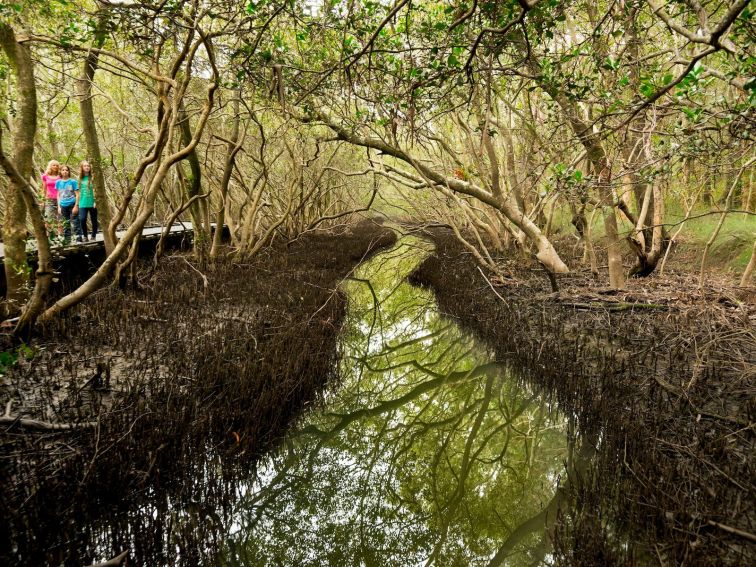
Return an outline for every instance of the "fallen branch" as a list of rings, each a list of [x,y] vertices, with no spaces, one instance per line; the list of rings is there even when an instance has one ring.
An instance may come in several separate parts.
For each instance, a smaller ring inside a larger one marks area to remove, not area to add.
[[[6,425],[9,426],[18,425],[27,429],[41,431],[61,431],[95,427],[96,422],[66,423],[52,423],[31,419],[9,416],[5,415],[0,418],[0,426]]]
[[[577,309],[588,310],[602,309],[607,311],[614,312],[624,311],[636,309],[658,309],[665,310],[669,308],[669,306],[660,304],[624,302],[602,302],[594,301],[589,303],[577,302],[561,302],[561,305],[568,307],[573,307]]]
[[[204,288],[206,291],[209,286],[209,282],[207,277],[200,271],[191,264],[186,258],[182,257],[182,258],[187,265],[198,274],[200,275],[203,281]]]
[[[710,520],[706,521],[710,525],[718,528],[729,533],[740,536],[751,541],[752,542],[756,542],[756,535],[721,523]]]
[[[489,286],[495,295],[505,303],[508,304],[508,303],[496,290],[490,281],[485,275],[483,271],[480,266],[477,266],[477,268],[486,282],[487,282]]]

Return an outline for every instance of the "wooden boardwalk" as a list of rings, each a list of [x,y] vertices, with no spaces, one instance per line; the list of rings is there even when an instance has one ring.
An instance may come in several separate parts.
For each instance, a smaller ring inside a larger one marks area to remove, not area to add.
[[[78,243],[74,241],[65,246],[55,245],[51,247],[51,252],[61,254],[67,251],[71,251],[79,249],[89,249],[104,248],[103,234],[101,232],[96,235],[96,239],[93,241]],[[163,226],[157,226],[153,227],[147,227],[142,230],[142,239],[147,240],[158,239],[164,230]],[[173,225],[170,230],[170,234],[193,233],[192,222],[184,222],[182,223]],[[0,263],[4,257],[4,246],[0,242]],[[29,250],[29,254],[36,254],[36,247]],[[125,233],[125,231],[117,231],[119,237]]]

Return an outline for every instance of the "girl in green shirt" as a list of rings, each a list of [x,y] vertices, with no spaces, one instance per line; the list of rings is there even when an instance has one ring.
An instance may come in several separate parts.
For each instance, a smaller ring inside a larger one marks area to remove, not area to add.
[[[87,216],[90,217],[92,225],[91,240],[95,240],[98,228],[97,213],[92,181],[91,165],[86,161],[80,162],[79,187],[77,207],[74,210],[74,214],[78,214],[78,234],[84,241],[88,241],[87,220]]]

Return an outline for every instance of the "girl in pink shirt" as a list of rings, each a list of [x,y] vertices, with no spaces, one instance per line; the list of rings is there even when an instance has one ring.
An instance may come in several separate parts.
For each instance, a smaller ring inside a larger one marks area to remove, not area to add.
[[[49,222],[58,220],[58,209],[56,184],[60,177],[59,172],[60,166],[58,161],[52,160],[48,164],[46,169],[42,176],[43,187],[45,195],[45,216]]]

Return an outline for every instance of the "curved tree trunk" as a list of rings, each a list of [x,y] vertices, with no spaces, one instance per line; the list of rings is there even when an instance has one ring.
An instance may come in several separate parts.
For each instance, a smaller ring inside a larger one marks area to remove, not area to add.
[[[625,276],[622,264],[621,246],[615,209],[615,199],[613,194],[610,162],[600,138],[593,130],[592,124],[583,118],[577,103],[569,98],[560,90],[559,85],[547,79],[544,75],[540,64],[526,48],[524,39],[521,35],[519,42],[524,56],[536,82],[561,109],[572,130],[586,151],[586,156],[596,174],[599,204],[603,211],[605,233],[607,240],[608,265],[609,269],[609,283],[612,288],[623,288],[625,280]]]
[[[29,205],[23,197],[23,184],[32,176],[34,143],[37,124],[37,103],[33,64],[29,47],[17,42],[14,31],[8,24],[0,23],[0,47],[6,55],[17,80],[17,89],[18,111],[13,136],[13,164],[19,175],[11,177],[7,187],[5,217],[3,221],[4,264],[7,289],[5,306],[6,316],[17,313],[29,297],[29,282],[30,272],[27,259],[26,244],[26,215],[28,206],[37,206],[34,198]]]
[[[573,131],[585,148],[587,157],[596,174],[600,205],[603,209],[604,225],[607,241],[607,246],[609,273],[609,283],[612,288],[623,288],[625,280],[624,270],[622,264],[621,246],[615,209],[615,200],[611,184],[611,171],[608,157],[598,136],[594,133],[591,125],[580,116],[579,110],[574,102],[569,99],[553,85],[540,81],[541,86],[560,107],[564,113]],[[540,78],[540,68],[536,67],[539,72]]]
[[[161,117],[161,125],[156,137],[152,153],[142,161],[132,182],[132,189],[138,184],[147,166],[152,163],[158,162],[148,187],[145,188],[137,215],[113,250],[95,272],[80,287],[57,301],[40,316],[40,320],[49,320],[82,301],[101,286],[116,268],[120,259],[136,238],[141,235],[144,225],[153,214],[155,202],[159,189],[171,167],[187,157],[196,147],[213,107],[214,95],[218,87],[217,75],[214,75],[212,81],[207,88],[206,100],[197,124],[196,130],[189,143],[174,153],[164,158],[160,158],[164,148],[169,145],[174,135],[175,122],[170,106]],[[206,40],[204,42],[208,53],[213,57],[209,44]],[[123,263],[120,270],[127,268],[129,263]],[[182,53],[179,57],[181,63],[186,54]],[[174,66],[178,71],[178,61]],[[192,65],[190,59],[187,65]],[[182,87],[180,94],[184,92]]]
[[[14,330],[16,336],[26,336],[44,307],[46,298],[52,279],[52,263],[46,225],[38,206],[35,191],[29,182],[33,168],[33,151],[36,128],[36,118],[37,102],[32,60],[28,47],[17,42],[12,28],[0,23],[0,46],[7,55],[17,76],[19,96],[19,110],[15,133],[13,137],[14,157],[12,162],[2,150],[2,132],[0,128],[0,165],[9,178],[8,203],[4,228],[7,276],[9,246],[8,233],[12,236],[10,251],[14,262],[14,276],[23,276],[22,288],[15,288],[17,299],[27,298],[28,294],[27,278],[29,273],[25,248],[26,240],[25,220],[27,211],[32,221],[37,242],[38,256],[34,290],[25,307]],[[16,271],[15,266],[24,266],[24,271]],[[7,279],[10,292],[11,282]]]
[[[217,258],[222,240],[223,230],[225,223],[226,202],[229,184],[233,172],[236,154],[240,151],[242,143],[240,140],[240,107],[239,100],[240,94],[234,99],[233,106],[234,117],[233,119],[231,136],[227,144],[228,153],[225,162],[220,187],[220,203],[216,218],[216,226],[209,255],[211,260]]]
[[[89,51],[83,65],[81,77],[77,81],[77,91],[80,101],[80,110],[83,132],[87,147],[87,151],[92,170],[93,187],[100,225],[103,227],[103,234],[106,254],[111,254],[115,246],[114,231],[107,230],[112,220],[112,213],[106,189],[103,163],[96,126],[92,100],[92,85],[99,61],[98,53]],[[98,20],[98,28],[95,32],[95,46],[101,49],[105,40],[103,29],[105,22],[104,12],[100,12]]]
[[[656,262],[649,262],[649,256],[653,243],[653,231],[648,228],[648,220],[657,218],[655,207],[655,194],[649,183],[643,179],[639,172],[643,162],[642,156],[650,157],[650,147],[643,134],[649,125],[645,112],[639,114],[629,123],[626,131],[623,152],[630,171],[628,175],[638,217],[635,223],[635,232],[628,236],[628,241],[635,251],[638,257],[636,265],[630,270],[630,276],[649,274],[656,268]],[[633,62],[629,68],[629,89],[633,92],[639,92],[641,83],[640,65],[637,63],[641,56],[641,43],[638,36],[637,7],[629,7],[625,25],[627,32],[627,50],[629,61]]]
[[[646,163],[652,162],[650,134],[643,134],[649,127],[653,132],[654,124],[650,123],[645,113],[640,113],[628,124],[623,152],[627,163],[631,171],[628,176],[636,204],[637,218],[633,220],[623,203],[619,204],[625,215],[634,224],[634,230],[625,238],[636,255],[636,262],[629,272],[630,277],[645,277],[654,272],[669,243],[669,238],[662,225],[663,221],[664,202],[658,181],[645,181],[639,173],[645,159]],[[630,65],[629,76],[629,88],[636,93],[640,88],[640,68],[637,62],[641,55],[637,21],[638,7],[631,7],[628,12],[626,22],[629,61],[636,62]],[[689,173],[689,167],[684,168]]]
[[[206,201],[195,199],[190,207],[193,225],[194,237],[193,243],[195,256],[202,266],[208,256],[210,233]],[[190,164],[191,176],[187,184],[187,194],[188,200],[201,194],[202,182],[202,171],[196,149],[192,148],[186,159]],[[181,143],[185,146],[189,145],[193,136],[188,114],[186,113],[183,103],[179,103],[179,122],[181,134]]]
[[[29,332],[45,305],[45,300],[51,284],[53,273],[51,255],[46,226],[40,210],[36,203],[36,197],[34,189],[21,175],[15,166],[5,155],[2,148],[2,130],[0,130],[0,165],[11,180],[19,189],[31,219],[38,245],[37,269],[35,273],[35,284],[33,293],[25,307],[14,330],[14,335],[27,338]]]
[[[551,243],[537,226],[526,216],[519,209],[511,196],[497,196],[469,182],[446,176],[423,164],[402,150],[390,145],[378,138],[361,136],[352,130],[343,126],[324,113],[313,109],[313,116],[324,123],[335,132],[338,138],[356,145],[371,148],[405,162],[413,167],[432,187],[436,185],[443,186],[455,192],[471,196],[485,203],[499,211],[511,222],[525,234],[536,247],[536,257],[551,273],[566,273],[570,270],[561,259]],[[313,121],[310,116],[301,116],[298,118],[304,122]]]

